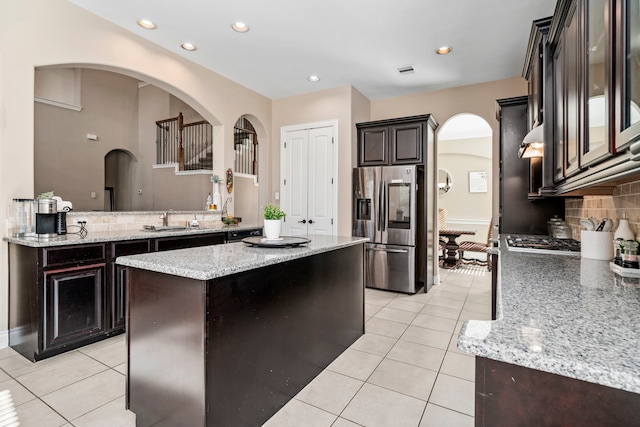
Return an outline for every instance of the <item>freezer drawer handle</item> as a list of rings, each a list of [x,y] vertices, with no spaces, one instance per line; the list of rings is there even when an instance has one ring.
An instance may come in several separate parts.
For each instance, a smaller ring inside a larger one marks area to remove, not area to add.
[[[367,250],[372,251],[377,251],[393,253],[408,253],[408,250],[398,249],[393,249],[373,248],[367,248]]]

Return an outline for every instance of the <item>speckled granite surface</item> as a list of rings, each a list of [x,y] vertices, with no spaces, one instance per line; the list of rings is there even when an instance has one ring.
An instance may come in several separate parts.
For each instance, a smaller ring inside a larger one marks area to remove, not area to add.
[[[609,262],[565,256],[510,252],[502,240],[499,257],[498,304],[498,321],[467,321],[463,327],[457,344],[460,349],[479,356],[633,392],[640,393],[640,287],[638,279],[623,279],[610,271]]]
[[[292,248],[263,248],[251,247],[241,242],[223,245],[209,246],[120,257],[115,260],[117,264],[199,280],[207,280],[283,262],[366,242],[369,239],[356,237],[307,235],[311,241],[303,246]]]
[[[223,226],[208,228],[197,228],[169,231],[154,231],[130,230],[103,232],[90,232],[83,238],[76,234],[70,234],[62,235],[52,239],[40,239],[36,237],[4,237],[3,240],[12,243],[33,247],[47,247],[71,245],[131,240],[186,235],[221,233],[228,231],[235,231],[251,229],[262,228],[262,225],[257,225],[245,224],[234,226]]]

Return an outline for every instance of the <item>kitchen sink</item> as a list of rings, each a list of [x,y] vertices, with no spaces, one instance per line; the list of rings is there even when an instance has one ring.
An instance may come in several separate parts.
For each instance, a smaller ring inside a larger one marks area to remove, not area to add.
[[[143,231],[174,231],[190,229],[190,227],[182,226],[178,225],[172,226],[162,226],[144,225],[143,227]]]

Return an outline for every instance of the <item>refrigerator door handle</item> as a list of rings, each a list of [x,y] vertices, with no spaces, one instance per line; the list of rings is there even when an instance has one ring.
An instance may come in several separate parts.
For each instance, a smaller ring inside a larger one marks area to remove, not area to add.
[[[382,214],[382,191],[383,187],[382,186],[382,182],[379,183],[377,214],[377,229],[381,231],[381,224],[383,219]]]
[[[386,191],[386,182],[382,181],[381,197],[382,201],[381,202],[380,209],[382,213],[381,225],[382,231],[386,231],[386,221],[387,217],[386,206],[387,199],[386,201],[387,196]]]
[[[393,253],[408,253],[408,250],[400,249],[394,249],[374,248],[368,248],[365,250],[372,251],[386,252]]]

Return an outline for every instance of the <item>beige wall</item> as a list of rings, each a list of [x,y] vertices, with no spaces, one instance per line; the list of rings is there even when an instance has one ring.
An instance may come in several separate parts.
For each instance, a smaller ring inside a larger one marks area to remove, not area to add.
[[[525,95],[527,91],[527,85],[525,80],[521,78],[511,79],[422,93],[389,99],[371,101],[371,119],[375,120],[429,113],[434,115],[440,125],[458,114],[467,113],[475,114],[483,118],[492,127],[493,143],[493,193],[493,216],[497,218],[499,202],[498,176],[499,164],[499,123],[496,118],[496,100],[506,98]]]
[[[34,128],[34,67],[53,65],[78,66],[116,71],[153,84],[178,97],[198,111],[210,122],[219,125],[222,140],[233,141],[233,125],[239,116],[246,114],[256,118],[252,122],[258,129],[262,150],[268,151],[271,134],[271,100],[232,81],[195,64],[181,56],[154,45],[64,0],[23,0],[15,2],[3,2],[0,18],[0,203],[6,204],[13,197],[28,197],[34,194]],[[0,249],[0,304],[0,334],[7,331],[7,245],[4,241]],[[221,155],[214,165],[214,170],[225,170],[233,165],[233,154],[227,146],[215,148]],[[261,168],[261,178],[266,192],[271,179],[268,168]],[[0,210],[0,224],[6,223],[6,208]]]
[[[34,189],[35,195],[52,190],[57,195],[72,202],[75,210],[85,211],[102,210],[104,206],[105,155],[116,148],[138,155],[138,81],[127,76],[95,70],[85,69],[78,72],[80,83],[79,87],[81,112],[40,103],[34,105],[34,126],[35,162]],[[49,70],[40,70],[36,82],[49,74]],[[87,139],[87,134],[97,135],[97,141]],[[96,194],[96,198],[91,198],[92,191]],[[39,85],[44,88],[50,85]],[[23,197],[29,197],[29,193]]]
[[[338,202],[337,235],[351,235],[351,171],[356,162],[352,157],[353,134],[352,99],[352,86],[341,87],[273,101],[273,108],[272,137],[274,141],[281,141],[280,131],[282,127],[331,120],[338,120],[338,154],[337,177]],[[273,193],[280,190],[280,144],[273,144],[270,166],[273,172],[272,185],[272,192],[269,201],[275,202]],[[362,109],[363,100],[358,96],[357,110]]]
[[[469,193],[469,171],[492,171],[492,165],[492,142],[490,137],[484,138],[469,138],[458,140],[442,140],[438,142],[439,149],[438,160],[440,169],[446,170],[452,176],[452,187],[450,191],[438,198],[438,206],[447,210],[448,228],[452,229],[461,228],[468,228],[477,230],[475,236],[464,236],[466,241],[486,242],[490,222],[492,215],[492,179],[489,180],[489,187],[487,193]]]

